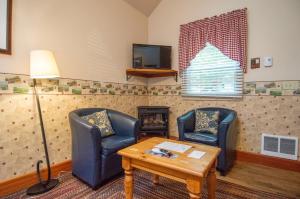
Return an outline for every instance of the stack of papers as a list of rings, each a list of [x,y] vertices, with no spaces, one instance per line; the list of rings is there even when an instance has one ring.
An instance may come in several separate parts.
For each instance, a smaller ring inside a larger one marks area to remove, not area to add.
[[[188,156],[188,157],[192,158],[199,159],[206,153],[204,152],[195,150],[191,152]]]
[[[179,153],[183,153],[189,149],[191,148],[191,146],[182,144],[180,144],[172,142],[164,141],[166,142],[163,142],[155,146],[155,147],[167,150],[174,151]]]

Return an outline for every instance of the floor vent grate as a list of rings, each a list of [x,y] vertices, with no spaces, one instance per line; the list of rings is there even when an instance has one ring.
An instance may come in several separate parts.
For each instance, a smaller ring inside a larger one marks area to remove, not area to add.
[[[297,160],[298,150],[298,138],[296,137],[282,136],[267,134],[262,134],[262,140],[261,153],[265,155],[273,156],[283,158],[295,160]]]

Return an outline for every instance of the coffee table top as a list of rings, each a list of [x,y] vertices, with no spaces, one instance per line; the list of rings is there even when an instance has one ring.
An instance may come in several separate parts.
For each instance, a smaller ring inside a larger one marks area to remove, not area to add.
[[[133,159],[135,159],[149,163],[157,165],[193,175],[202,177],[205,176],[212,165],[220,152],[219,148],[206,145],[202,144],[195,144],[187,142],[173,140],[156,137],[154,137],[144,141],[128,147],[118,151],[119,155]],[[155,146],[165,141],[192,146],[192,147],[183,153],[179,153],[172,151],[171,152],[178,155],[178,158],[173,158],[161,157],[146,153],[147,150],[151,150]],[[187,156],[194,150],[205,152],[205,154],[199,159],[191,158]]]

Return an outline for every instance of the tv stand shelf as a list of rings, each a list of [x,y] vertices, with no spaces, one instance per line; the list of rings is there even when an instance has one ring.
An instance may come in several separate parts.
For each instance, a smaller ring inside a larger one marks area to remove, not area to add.
[[[129,80],[132,76],[136,76],[148,78],[161,77],[174,76],[176,83],[178,79],[178,72],[174,70],[168,69],[135,69],[131,68],[133,69],[127,69],[126,72],[126,79]]]

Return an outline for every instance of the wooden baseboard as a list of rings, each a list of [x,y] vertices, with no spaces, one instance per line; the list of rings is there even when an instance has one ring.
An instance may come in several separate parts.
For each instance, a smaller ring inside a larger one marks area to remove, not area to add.
[[[300,161],[294,160],[285,159],[281,158],[273,157],[260,154],[253,153],[241,151],[237,151],[237,160],[240,161],[248,162],[262,165],[276,168],[288,170],[293,171],[300,172]]]
[[[37,183],[38,181],[36,172],[34,172],[8,180],[0,182],[0,197],[3,196],[10,194],[29,187],[32,185]],[[71,160],[68,160],[55,165],[51,166],[52,177],[57,177],[60,172],[63,171],[71,171]],[[47,169],[43,169],[41,172],[43,179],[47,179]]]

